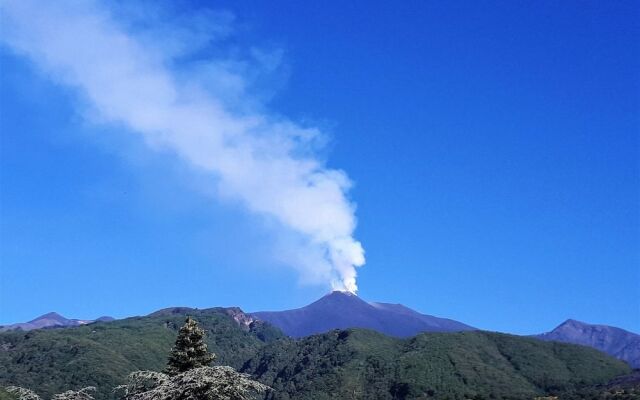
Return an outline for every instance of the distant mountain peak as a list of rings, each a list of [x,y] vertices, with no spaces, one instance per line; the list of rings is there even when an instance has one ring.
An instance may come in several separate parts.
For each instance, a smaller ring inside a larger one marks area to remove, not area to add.
[[[91,320],[69,319],[56,312],[48,312],[28,322],[22,323],[18,323],[5,326],[0,326],[0,331],[19,330],[27,331],[36,329],[51,328],[58,328],[78,326],[98,321],[103,322],[109,322],[115,320],[112,317],[104,316],[96,320]]]
[[[320,301],[324,299],[360,299],[357,295],[353,293],[348,291],[344,291],[334,290],[334,291],[330,292],[319,299],[316,301]]]
[[[353,292],[345,290],[334,290],[328,294],[327,295],[327,296],[336,295],[341,295],[353,297],[357,297],[357,294]]]
[[[568,319],[549,332],[538,335],[536,335],[537,338],[548,341],[555,341],[583,345],[592,347],[628,362],[632,367],[636,368],[640,367],[640,335],[613,326],[591,324],[573,319]]]
[[[270,312],[270,311],[251,313],[255,318],[268,322],[279,328],[288,335],[294,337],[301,337],[326,332],[333,329],[362,328],[369,329],[392,336],[401,337],[412,336],[421,332],[449,332],[471,330],[476,329],[462,323],[448,319],[440,318],[420,313],[400,304],[370,303],[350,292],[334,291],[310,304],[301,308],[291,310]]]
[[[61,315],[56,312],[51,312],[44,314],[30,321],[31,323],[39,321],[48,319],[49,320],[64,321],[68,321],[68,319]]]
[[[317,300],[320,301],[324,299],[345,299],[358,300],[362,301],[357,295],[351,292],[345,291],[340,291],[336,290],[329,293]]]
[[[62,317],[62,315],[56,312],[53,311],[45,314],[44,314],[37,318],[36,319],[44,318],[57,317]]]
[[[623,329],[611,326],[599,324],[593,324],[573,319],[568,319],[562,323],[555,328],[551,332],[545,333],[548,335],[554,333],[573,331],[578,332],[606,332],[604,331],[616,332],[624,334],[634,334]]]
[[[568,319],[559,325],[556,329],[561,327],[564,326],[590,326],[593,324],[589,324],[575,319],[570,319],[572,318]]]

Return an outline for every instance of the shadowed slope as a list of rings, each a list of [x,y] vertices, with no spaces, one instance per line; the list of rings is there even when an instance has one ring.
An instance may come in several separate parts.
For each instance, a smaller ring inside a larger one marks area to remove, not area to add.
[[[630,364],[633,368],[640,368],[640,335],[619,328],[603,325],[595,325],[569,319],[550,332],[534,336],[545,341],[555,341],[582,345],[592,347],[625,361]]]
[[[471,330],[476,329],[457,321],[421,314],[399,304],[369,303],[350,293],[336,291],[329,294],[309,305],[298,309],[273,312],[256,312],[251,314],[259,319],[269,322],[291,337],[302,337],[314,334],[326,332],[333,329],[358,328],[365,328],[396,337],[406,337],[415,335],[421,332],[453,332]]]

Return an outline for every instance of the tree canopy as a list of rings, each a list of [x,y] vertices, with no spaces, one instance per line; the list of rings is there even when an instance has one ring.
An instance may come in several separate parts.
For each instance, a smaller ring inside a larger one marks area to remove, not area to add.
[[[173,375],[150,371],[140,371],[132,373],[129,377],[127,384],[117,388],[121,392],[121,400],[244,400],[253,399],[254,395],[267,391],[269,387],[250,379],[249,375],[239,373],[230,367],[216,366],[212,367],[202,367],[191,369],[185,372]]]
[[[165,371],[168,375],[175,375],[197,368],[209,366],[215,358],[214,354],[210,353],[204,340],[205,334],[204,330],[198,326],[197,321],[189,316],[186,319],[185,323],[180,329],[174,346],[170,354],[168,364]]]

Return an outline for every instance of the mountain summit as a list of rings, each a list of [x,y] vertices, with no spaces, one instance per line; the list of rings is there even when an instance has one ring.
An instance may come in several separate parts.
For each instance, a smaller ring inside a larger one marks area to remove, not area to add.
[[[354,294],[347,292],[335,291],[306,306],[298,309],[282,311],[267,311],[251,313],[256,318],[266,321],[279,328],[286,334],[296,338],[329,331],[334,329],[357,328],[365,328],[396,337],[408,337],[423,332],[453,332],[471,330],[475,328],[453,320],[426,315],[399,304],[377,303],[369,303]]]
[[[609,354],[628,363],[634,368],[640,368],[640,335],[629,332],[619,328],[603,325],[594,325],[570,319],[561,324],[550,332],[544,333],[536,336],[537,338],[548,341],[555,341],[582,345],[592,347]]]
[[[69,319],[55,312],[49,312],[34,319],[28,322],[12,324],[13,325],[0,326],[0,331],[19,330],[27,331],[35,329],[69,327],[83,325],[97,321],[106,322],[113,321],[113,317],[104,316],[95,320],[91,320]]]

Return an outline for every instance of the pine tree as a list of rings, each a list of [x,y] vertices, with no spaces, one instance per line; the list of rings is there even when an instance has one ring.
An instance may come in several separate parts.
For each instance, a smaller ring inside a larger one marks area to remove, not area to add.
[[[197,321],[188,316],[185,323],[180,329],[174,346],[169,357],[168,364],[165,372],[170,375],[176,375],[192,369],[207,366],[215,359],[215,355],[208,351],[206,343],[204,343],[204,330],[199,327]]]

